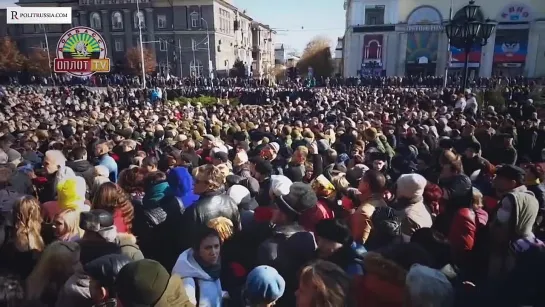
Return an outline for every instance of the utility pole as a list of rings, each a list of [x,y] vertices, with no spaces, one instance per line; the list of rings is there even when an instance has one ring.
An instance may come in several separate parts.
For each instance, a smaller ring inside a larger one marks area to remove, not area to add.
[[[55,81],[53,77],[53,75],[51,63],[51,57],[48,40],[47,32],[45,26],[46,25],[43,25],[44,39],[45,37],[46,50],[48,58],[48,63],[50,75],[51,79],[53,84],[51,85],[55,86]]]
[[[169,44],[168,41],[165,40],[165,44],[166,50],[165,48],[166,56],[166,76],[168,79],[169,75],[169,61],[168,44]]]
[[[183,74],[182,59],[182,52],[181,39],[178,40],[179,57],[179,64],[180,74],[180,78],[183,78]]]
[[[142,81],[142,88],[146,89],[146,78],[145,73],[144,58],[143,43],[142,32],[140,15],[141,13],[139,6],[139,0],[136,0],[137,11],[138,23],[139,34],[140,48],[141,65]]]
[[[447,63],[445,69],[444,79],[443,83],[443,87],[447,88],[448,78],[449,68],[451,64],[451,57],[452,59],[450,39],[446,39],[448,40],[447,44],[447,48],[448,58]],[[453,0],[450,0],[449,20],[449,22],[452,20],[453,16]]]
[[[207,47],[208,57],[208,76],[209,78],[213,78],[213,74],[212,72],[213,70],[211,58],[210,44],[209,29],[207,21],[203,18],[200,19],[203,21],[204,21],[206,28],[207,44],[208,48]]]

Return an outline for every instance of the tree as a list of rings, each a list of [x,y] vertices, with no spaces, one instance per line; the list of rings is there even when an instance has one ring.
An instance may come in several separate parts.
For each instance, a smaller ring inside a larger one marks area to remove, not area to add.
[[[314,37],[307,45],[300,59],[297,64],[297,67],[302,74],[307,75],[309,67],[312,67],[314,77],[328,77],[332,75],[334,70],[333,60],[332,58],[330,41],[326,38],[322,37]]]
[[[20,53],[16,43],[8,37],[3,37],[5,38],[0,39],[0,71],[6,73],[19,72],[23,66],[25,62],[25,57]]]
[[[41,76],[48,76],[50,73],[50,65],[49,61],[50,57],[48,57],[47,51],[43,49],[33,49],[28,57],[28,61],[26,63],[26,68],[30,73]]]
[[[271,73],[274,77],[275,79],[280,80],[278,79],[283,79],[286,73],[286,68],[284,65],[280,64],[276,64],[272,70]]]
[[[126,67],[129,73],[136,75],[141,74],[141,53],[139,47],[134,47],[127,50],[126,57],[127,64]],[[155,72],[157,64],[156,61],[155,56],[152,50],[144,47],[144,63],[145,73],[148,74]]]
[[[233,77],[242,77],[240,78],[246,77],[246,67],[244,63],[240,60],[236,60],[233,65],[232,69],[230,71],[230,76]]]

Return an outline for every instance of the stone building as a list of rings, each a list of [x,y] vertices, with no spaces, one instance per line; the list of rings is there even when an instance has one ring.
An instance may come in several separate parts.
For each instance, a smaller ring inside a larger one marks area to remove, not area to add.
[[[48,45],[51,50],[56,46],[61,35],[69,28],[75,26],[87,26],[99,31],[106,40],[108,55],[111,60],[111,71],[122,71],[127,50],[139,46],[139,29],[138,24],[140,19],[144,47],[152,48],[156,57],[158,73],[182,76],[194,75],[205,76],[210,72],[220,76],[228,74],[236,60],[241,60],[253,75],[259,75],[270,60],[274,63],[274,52],[273,48],[275,33],[271,28],[256,21],[233,5],[232,1],[220,0],[139,0],[140,11],[138,13],[136,0],[20,0],[19,6],[49,6],[72,7],[72,25],[6,25],[5,10],[0,11],[0,36],[8,35],[14,38],[22,52],[27,53],[33,48],[44,48]]]
[[[389,76],[418,75],[444,75],[447,67],[450,75],[460,73],[463,68],[465,57],[463,51],[449,46],[443,26],[450,18],[462,13],[460,9],[468,4],[469,0],[442,0],[431,2],[427,0],[404,1],[400,0],[346,0],[344,5],[346,12],[346,27],[343,49],[344,68],[343,73],[345,77],[363,74],[380,74]],[[491,1],[475,0],[480,7],[477,17],[483,20],[489,18],[496,21],[498,25],[485,46],[476,48],[469,53],[469,66],[471,76],[489,77],[493,75],[538,77],[545,76],[545,0],[529,0],[521,1],[505,0]]]

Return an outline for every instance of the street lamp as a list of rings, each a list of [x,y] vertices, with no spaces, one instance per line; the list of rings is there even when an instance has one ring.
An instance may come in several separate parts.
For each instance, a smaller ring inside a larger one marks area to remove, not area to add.
[[[208,48],[207,53],[208,51],[208,77],[210,78],[214,77],[212,75],[212,66],[211,57],[209,33],[209,29],[207,21],[203,18],[200,19],[205,23],[206,29],[206,36]]]
[[[445,31],[447,36],[450,41],[450,45],[464,50],[465,61],[464,66],[464,73],[463,84],[464,90],[467,86],[469,70],[468,68],[469,62],[469,55],[472,47],[476,45],[485,46],[496,26],[489,18],[484,22],[478,20],[477,16],[480,6],[476,5],[474,0],[471,0],[468,5],[462,8],[463,12],[463,16],[449,21],[445,26]]]

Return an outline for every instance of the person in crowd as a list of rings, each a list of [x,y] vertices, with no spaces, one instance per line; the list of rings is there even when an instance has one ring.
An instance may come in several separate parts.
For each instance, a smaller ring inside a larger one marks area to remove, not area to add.
[[[109,177],[110,181],[115,182],[117,181],[118,172],[118,168],[117,163],[110,155],[110,147],[107,141],[101,141],[96,145],[95,150],[95,154],[99,161],[99,165],[105,166],[109,172]]]
[[[26,280],[25,293],[25,300],[31,303],[42,302],[49,306],[55,306],[59,291],[70,276],[81,267],[81,263],[79,262],[81,249],[77,243],[73,242],[65,242],[57,241],[46,247],[37,263],[29,276]]]
[[[225,217],[232,221],[237,233],[240,229],[240,215],[237,207],[235,203],[229,196],[225,194],[225,176],[217,166],[211,165],[204,165],[193,170],[193,175],[195,180],[193,192],[200,197],[193,205],[185,210],[183,218],[185,222],[184,227],[189,231],[202,227],[207,225],[208,221],[218,217]],[[191,241],[194,238],[186,238]]]
[[[54,200],[57,195],[57,188],[58,184],[66,179],[70,179],[76,176],[74,172],[70,167],[66,166],[67,161],[64,155],[61,151],[57,150],[50,150],[45,153],[43,162],[43,166],[47,175],[47,183],[44,189],[44,191],[40,199],[43,202]]]
[[[40,212],[40,206],[37,200],[31,196],[24,196],[17,201],[13,209],[13,227],[9,229],[5,235],[6,237],[4,244],[0,250],[0,261],[2,268],[10,271],[23,279],[28,277],[45,247],[44,241],[41,235],[42,219]]]
[[[112,182],[108,182],[101,185],[93,198],[93,209],[102,209],[107,211],[113,215],[115,225],[118,233],[132,233],[132,224],[134,217],[134,209],[132,204],[128,197],[127,193],[118,185]]]
[[[180,200],[184,208],[190,207],[199,199],[199,195],[193,194],[194,186],[193,179],[187,168],[183,167],[175,167],[168,173],[167,178],[169,185],[170,189],[175,192],[176,197]]]
[[[117,294],[117,298],[122,307],[128,307],[147,306],[158,307],[189,307],[196,306],[190,300],[186,292],[181,277],[174,274],[172,276],[161,264],[155,261],[147,259],[143,259],[126,264],[119,272],[115,281],[114,288]]]
[[[84,265],[83,270],[90,277],[89,288],[89,293],[94,304],[93,307],[117,307],[117,295],[115,287],[115,281],[120,271],[124,266],[132,261],[130,258],[124,255],[114,254],[109,254],[96,259]]]
[[[365,250],[357,249],[356,245],[351,236],[349,227],[342,220],[329,219],[325,219],[318,222],[314,233],[317,243],[317,247],[318,257],[327,260],[336,264],[340,267],[344,269],[349,276],[359,275],[363,275],[362,257]]]
[[[181,254],[175,264],[172,273],[181,276],[183,283],[183,287],[191,302],[197,306],[221,306],[225,295],[222,290],[220,279],[221,268],[220,255],[220,251],[222,240],[220,234],[212,228],[204,227],[195,237],[195,241],[192,247]]]
[[[0,305],[3,306],[10,307],[23,306],[25,303],[25,297],[24,286],[21,282],[20,278],[15,275],[2,273],[0,276]]]
[[[94,166],[89,162],[87,152],[84,147],[76,147],[71,150],[70,160],[66,161],[66,166],[71,168],[74,171],[75,175],[79,176],[84,178],[89,188],[93,187],[93,180],[95,177],[95,173]]]
[[[81,177],[75,177],[68,178],[60,182],[57,186],[57,198],[56,200],[43,203],[41,212],[46,221],[53,221],[56,215],[65,210],[87,211],[91,208],[86,200],[86,189],[85,180]]]
[[[159,162],[157,159],[157,157],[152,156],[148,156],[142,160],[141,166],[146,172],[151,173],[158,171],[158,166]]]
[[[386,179],[380,171],[369,170],[364,173],[359,183],[358,188],[359,193],[357,202],[360,204],[352,215],[350,219],[352,235],[356,243],[363,244],[367,241],[372,230],[372,225],[371,218],[373,215],[376,208],[386,207],[387,205],[384,199],[384,194],[386,186]]]
[[[144,181],[145,175],[144,171],[140,168],[136,167],[136,168],[127,169],[122,171],[119,176],[118,185],[129,195],[131,203],[133,204],[133,207],[141,206],[144,196]]]
[[[269,307],[274,306],[276,302],[283,294],[285,290],[285,282],[282,276],[273,268],[269,266],[258,266],[249,273],[247,277],[243,293],[247,304],[251,307]]]
[[[118,245],[124,254],[135,260],[144,259],[143,255],[136,242],[136,237],[129,233],[119,233],[116,228],[113,215],[108,211],[101,209],[94,209],[88,212],[82,212],[80,215],[80,228],[84,231],[84,235],[78,243],[81,247],[83,253],[98,246],[109,245],[106,243],[114,243]]]
[[[62,241],[68,242],[70,241],[74,242],[82,238],[84,231],[79,227],[80,217],[80,212],[72,209],[67,209],[62,211],[54,217],[52,228],[55,239]]]
[[[416,264],[411,267],[406,276],[406,287],[408,295],[406,304],[412,306],[443,306],[447,307],[454,306],[455,299],[454,289],[451,283],[443,273],[435,269],[418,264]]]
[[[425,227],[431,227],[433,222],[429,211],[423,202],[423,195],[427,182],[425,178],[418,174],[407,174],[401,176],[396,183],[397,188],[396,193],[397,201],[391,206],[396,210],[396,214],[401,220],[401,234],[404,242],[410,242],[410,238],[417,229]]]
[[[301,272],[299,280],[299,285],[296,293],[297,301],[296,307],[309,307],[314,306],[318,307],[335,306],[344,306],[348,305],[349,297],[350,279],[343,270],[336,265],[330,262],[319,260],[304,267]]]
[[[94,175],[92,183],[89,190],[89,195],[94,198],[102,184],[109,182],[111,182],[109,176],[109,171],[105,166],[101,165],[98,165],[94,167]]]

